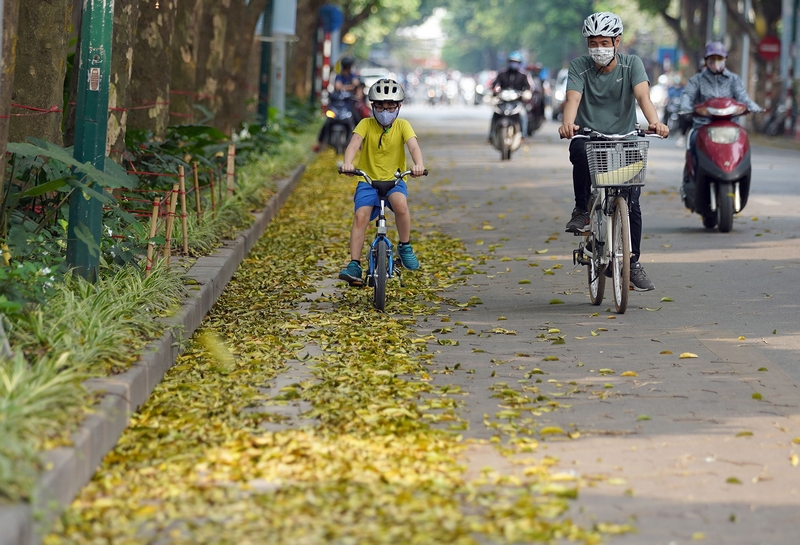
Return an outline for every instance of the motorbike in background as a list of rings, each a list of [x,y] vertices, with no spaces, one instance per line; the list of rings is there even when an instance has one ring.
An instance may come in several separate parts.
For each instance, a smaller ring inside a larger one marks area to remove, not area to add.
[[[342,154],[349,143],[352,133],[355,127],[354,106],[354,99],[351,93],[344,91],[334,91],[330,93],[326,113],[326,129],[327,139],[326,143],[334,149],[337,154]]]
[[[751,176],[751,164],[749,138],[746,130],[732,120],[747,113],[747,106],[730,98],[712,98],[694,107],[694,115],[712,119],[710,123],[691,130],[696,131],[695,152],[690,149],[691,131],[687,136],[686,158],[681,193],[686,208],[701,215],[704,226],[709,229],[718,228],[720,232],[729,232],[732,228],[734,214],[742,211],[748,200]]]
[[[531,92],[532,94],[530,100],[526,104],[526,108],[528,117],[527,136],[532,136],[536,130],[540,128],[545,119],[545,105],[543,84],[539,78],[534,77]]]
[[[527,114],[524,102],[530,100],[532,94],[530,90],[522,91],[511,89],[496,90],[493,100],[494,119],[492,126],[492,136],[491,140],[494,147],[501,152],[501,160],[510,160],[512,152],[520,147],[522,136],[520,116]]]

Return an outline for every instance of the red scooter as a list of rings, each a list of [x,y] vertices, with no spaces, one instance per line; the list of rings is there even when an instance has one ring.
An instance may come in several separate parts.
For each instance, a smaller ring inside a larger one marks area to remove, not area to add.
[[[720,232],[728,232],[732,229],[734,213],[738,213],[745,207],[749,193],[751,173],[750,146],[747,131],[731,119],[748,113],[746,105],[729,98],[712,98],[694,107],[694,115],[711,118],[711,122],[696,129],[695,153],[687,146],[681,193],[686,208],[701,215],[704,226],[709,229],[718,228]],[[693,141],[690,132],[686,142]]]

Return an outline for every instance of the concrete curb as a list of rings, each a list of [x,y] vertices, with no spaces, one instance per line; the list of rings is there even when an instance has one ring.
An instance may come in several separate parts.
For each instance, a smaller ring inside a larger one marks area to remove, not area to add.
[[[165,321],[169,328],[160,338],[149,345],[139,361],[124,373],[115,376],[88,380],[85,384],[91,390],[105,392],[96,411],[85,420],[73,436],[73,447],[61,448],[44,453],[44,462],[50,468],[41,475],[35,488],[33,504],[19,504],[0,507],[0,545],[38,545],[56,517],[61,514],[90,479],[106,454],[114,448],[129,422],[130,415],[145,403],[166,372],[174,363],[180,352],[181,341],[191,336],[208,313],[239,266],[283,205],[306,169],[303,164],[294,170],[288,178],[277,182],[277,190],[262,210],[256,214],[253,224],[233,240],[224,241],[223,246],[211,255],[199,258],[189,270],[187,276],[197,281],[200,289],[190,293],[179,312]]]

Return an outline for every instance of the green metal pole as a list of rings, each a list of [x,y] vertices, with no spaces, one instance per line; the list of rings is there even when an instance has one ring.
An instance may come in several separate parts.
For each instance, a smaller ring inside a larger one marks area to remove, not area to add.
[[[79,69],[79,79],[77,100],[74,157],[82,163],[90,162],[101,171],[105,171],[106,146],[114,0],[83,0]],[[97,280],[99,262],[99,248],[102,226],[102,203],[97,199],[85,196],[82,192],[76,192],[70,197],[67,249],[67,263],[81,276],[92,282]]]
[[[266,125],[268,121],[269,97],[271,72],[271,61],[272,51],[271,42],[266,40],[261,42],[261,50],[258,103],[258,118],[260,122]],[[273,0],[268,0],[263,15],[263,25],[262,36],[267,37],[272,37],[273,4]]]

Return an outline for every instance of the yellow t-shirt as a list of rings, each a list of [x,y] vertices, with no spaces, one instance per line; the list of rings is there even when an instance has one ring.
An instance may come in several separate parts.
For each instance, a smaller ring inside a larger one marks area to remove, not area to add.
[[[365,171],[373,180],[394,180],[394,175],[398,168],[403,172],[407,169],[405,143],[416,136],[408,120],[397,118],[387,131],[372,117],[361,119],[354,132],[363,138],[360,155],[354,166],[359,169]]]

